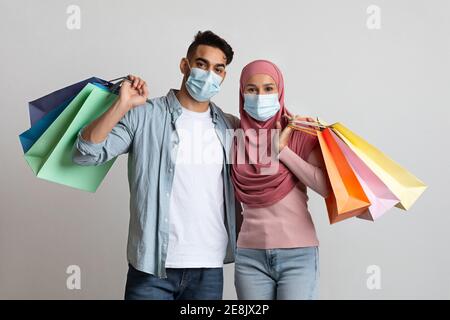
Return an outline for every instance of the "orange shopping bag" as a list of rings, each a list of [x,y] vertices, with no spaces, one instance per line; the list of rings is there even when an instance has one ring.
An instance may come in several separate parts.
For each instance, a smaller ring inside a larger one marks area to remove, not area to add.
[[[329,196],[325,199],[330,223],[332,224],[348,218],[360,215],[370,206],[370,202],[351,167],[336,141],[333,138],[331,129],[327,128],[322,131],[316,131],[326,168],[332,191]]]

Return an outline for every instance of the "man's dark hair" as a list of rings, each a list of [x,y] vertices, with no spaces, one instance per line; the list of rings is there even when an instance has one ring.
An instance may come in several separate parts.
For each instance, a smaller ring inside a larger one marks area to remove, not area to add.
[[[199,45],[205,45],[217,48],[221,50],[225,54],[226,58],[226,65],[230,64],[233,58],[234,53],[232,48],[225,40],[209,30],[203,32],[199,31],[195,36],[194,41],[190,45],[187,52],[187,57],[192,57],[192,56]]]

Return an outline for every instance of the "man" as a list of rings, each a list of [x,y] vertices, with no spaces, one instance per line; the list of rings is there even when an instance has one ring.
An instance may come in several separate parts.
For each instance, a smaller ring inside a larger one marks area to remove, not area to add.
[[[225,113],[210,100],[218,92],[226,74],[226,67],[233,59],[233,50],[226,41],[209,30],[197,34],[188,49],[186,57],[181,59],[180,70],[184,76],[179,90],[171,89],[166,96],[147,100],[148,92],[146,82],[138,77],[132,76],[122,84],[118,99],[102,116],[80,130],[74,147],[73,161],[80,165],[98,165],[106,162],[120,154],[128,153],[128,171],[130,194],[130,222],[127,252],[129,267],[124,299],[221,299],[223,287],[223,263],[233,262],[236,248],[235,209],[241,207],[236,203],[230,177],[229,153],[231,146],[230,129],[236,128],[239,120],[233,116]]]

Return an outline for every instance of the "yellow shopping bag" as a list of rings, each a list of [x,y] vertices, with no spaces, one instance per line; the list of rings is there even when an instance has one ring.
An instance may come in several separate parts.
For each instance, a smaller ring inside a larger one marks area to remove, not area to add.
[[[401,209],[408,210],[415,202],[425,190],[427,187],[424,183],[408,171],[372,145],[340,123],[336,123],[329,126],[370,168],[386,185],[395,195],[400,201],[396,206]]]

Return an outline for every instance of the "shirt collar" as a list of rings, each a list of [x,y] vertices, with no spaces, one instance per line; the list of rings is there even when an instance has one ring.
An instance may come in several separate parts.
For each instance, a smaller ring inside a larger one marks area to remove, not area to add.
[[[178,90],[174,89],[170,89],[167,95],[166,95],[168,103],[169,111],[171,113],[172,119],[172,123],[174,123],[181,114],[182,112],[182,108],[183,108],[180,103],[175,94]],[[209,105],[213,123],[217,122],[218,115],[217,106],[211,101],[210,100]]]

